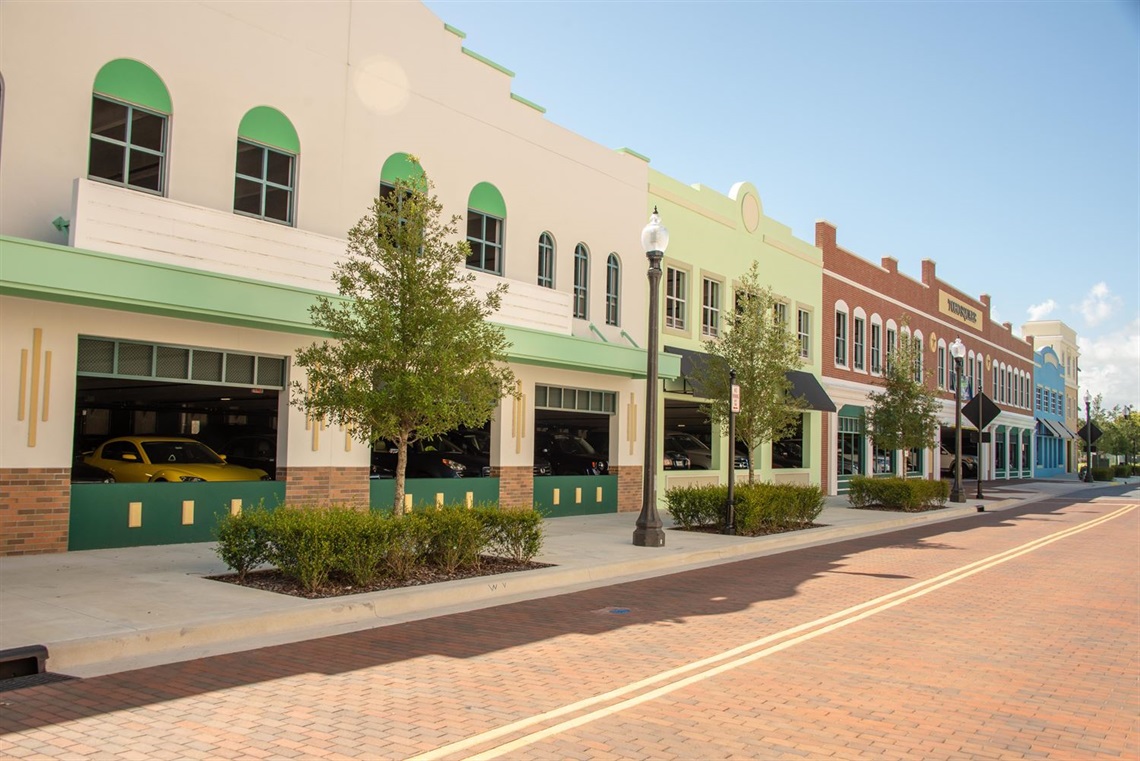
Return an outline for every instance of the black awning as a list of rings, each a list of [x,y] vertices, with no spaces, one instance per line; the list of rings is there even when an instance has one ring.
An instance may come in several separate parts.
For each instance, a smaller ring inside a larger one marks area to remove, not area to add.
[[[814,375],[806,371],[794,370],[788,372],[787,376],[792,385],[792,396],[803,397],[807,403],[808,408],[825,412],[836,412],[836,407]],[[721,359],[704,352],[669,346],[664,346],[664,352],[681,356],[681,373],[687,385],[692,388],[696,396],[702,396],[701,389],[693,382],[697,367],[701,367],[706,363],[723,363]]]
[[[793,387],[793,396],[803,397],[807,403],[809,409],[825,412],[836,412],[837,408],[815,376],[807,371],[788,371],[787,376]]]

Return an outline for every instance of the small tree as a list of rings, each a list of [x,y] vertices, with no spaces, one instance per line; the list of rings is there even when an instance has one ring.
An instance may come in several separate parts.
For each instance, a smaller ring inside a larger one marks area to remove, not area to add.
[[[1098,424],[1103,426],[1103,435],[1096,443],[1099,451],[1124,457],[1125,463],[1131,464],[1133,457],[1140,448],[1140,417],[1132,413],[1131,407],[1117,405],[1103,413],[1103,421],[1097,420]]]
[[[740,282],[735,310],[725,315],[723,336],[703,341],[703,348],[713,359],[695,367],[694,384],[709,401],[702,408],[712,422],[721,426],[726,434],[730,408],[729,369],[735,370],[740,392],[740,412],[736,415],[735,431],[737,439],[746,445],[750,453],[748,475],[749,484],[755,482],[756,453],[763,442],[781,439],[793,430],[806,404],[805,400],[793,395],[788,373],[802,365],[797,337],[775,311],[776,300],[771,290],[761,283],[758,263],[754,261]],[[734,454],[730,452],[730,467],[735,467]]]
[[[487,320],[500,307],[503,284],[479,298],[472,287],[474,275],[464,269],[469,250],[467,241],[456,241],[459,217],[446,221],[430,181],[423,173],[413,182],[402,181],[373,201],[371,211],[348,232],[347,257],[338,264],[333,276],[343,300],[320,297],[311,309],[313,323],[336,338],[297,350],[296,363],[307,370],[308,386],[293,382],[293,403],[310,415],[326,418],[347,428],[355,438],[370,445],[378,439],[388,439],[398,447],[394,505],[396,515],[403,512],[408,444],[463,426],[483,426],[515,379],[507,364],[507,343],[503,329]]]
[[[931,374],[924,369],[920,372],[922,347],[920,338],[909,338],[909,333],[901,332],[898,344],[888,356],[884,371],[883,391],[868,394],[867,424],[872,440],[877,448],[888,450],[923,449],[931,445],[938,427],[937,411],[939,407],[938,395],[927,381]]]

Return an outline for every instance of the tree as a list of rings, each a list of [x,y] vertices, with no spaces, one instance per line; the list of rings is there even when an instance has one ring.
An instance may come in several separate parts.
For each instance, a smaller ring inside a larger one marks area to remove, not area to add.
[[[877,448],[888,450],[926,449],[933,443],[938,426],[937,412],[940,406],[938,397],[931,385],[926,382],[930,375],[929,371],[919,372],[922,348],[921,338],[910,339],[903,319],[903,326],[897,346],[888,356],[885,364],[883,391],[868,394],[867,424],[872,440]]]
[[[293,403],[312,416],[326,418],[350,431],[354,438],[369,445],[381,438],[394,442],[397,451],[394,509],[397,515],[403,512],[408,444],[463,426],[483,426],[515,381],[507,362],[507,341],[503,329],[486,319],[498,309],[507,286],[501,285],[479,298],[472,286],[475,276],[464,267],[470,249],[466,241],[456,241],[459,216],[444,222],[442,206],[433,193],[433,185],[422,172],[413,182],[398,181],[394,188],[374,200],[370,211],[348,233],[347,257],[338,264],[333,276],[342,299],[319,297],[311,310],[313,324],[329,332],[335,340],[316,343],[297,351],[296,362],[307,371],[308,386],[293,382]]]
[[[1095,444],[1099,451],[1124,457],[1126,463],[1131,464],[1132,459],[1140,447],[1140,416],[1134,415],[1130,406],[1115,405],[1112,409],[1103,412],[1101,417],[1093,416],[1099,426],[1103,427],[1103,435]]]
[[[761,284],[758,263],[754,261],[740,282],[735,310],[724,317],[724,335],[703,341],[703,347],[713,360],[698,364],[694,372],[694,384],[709,401],[702,408],[712,422],[721,426],[726,433],[730,408],[729,369],[735,370],[740,392],[740,408],[735,425],[736,438],[747,446],[750,454],[747,480],[754,483],[756,454],[762,442],[781,439],[793,430],[806,404],[805,400],[793,395],[788,373],[801,367],[798,338],[775,312],[776,300],[771,290]],[[734,455],[730,452],[730,462],[734,462]]]

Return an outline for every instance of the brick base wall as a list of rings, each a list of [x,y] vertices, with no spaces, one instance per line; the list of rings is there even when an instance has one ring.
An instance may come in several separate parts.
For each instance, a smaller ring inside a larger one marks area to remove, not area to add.
[[[0,470],[0,555],[20,555],[65,552],[68,546],[70,499],[70,468],[12,468]]]
[[[641,466],[611,466],[610,475],[616,475],[618,480],[618,512],[637,512],[641,511],[643,470]]]
[[[370,501],[369,467],[278,467],[277,479],[286,483],[286,505],[349,505],[367,508]]]
[[[533,468],[529,466],[515,466],[501,467],[493,466],[491,470],[491,476],[499,478],[499,501],[500,509],[507,510],[531,510],[534,506],[534,483]]]

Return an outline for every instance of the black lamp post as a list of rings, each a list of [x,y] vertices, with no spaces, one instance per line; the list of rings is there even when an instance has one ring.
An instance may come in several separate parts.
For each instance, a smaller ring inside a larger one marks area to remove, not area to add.
[[[1088,483],[1093,483],[1093,475],[1092,470],[1093,466],[1092,445],[1091,396],[1087,390],[1084,398],[1086,410],[1086,472],[1085,481]]]
[[[955,407],[955,461],[954,478],[949,500],[955,503],[965,503],[965,498],[962,492],[962,433],[961,418],[962,414],[961,403],[961,377],[962,365],[966,350],[959,337],[949,347],[954,369]]]
[[[729,397],[730,395],[728,426],[728,437],[730,449],[727,488],[726,518],[723,533],[730,535],[735,534],[735,496],[734,492],[735,460],[735,424],[737,405],[736,373],[734,369],[730,369],[729,378]]]
[[[660,280],[662,275],[661,262],[669,241],[668,231],[661,223],[656,206],[649,222],[642,231],[641,240],[649,262],[648,278],[649,282],[649,302],[646,387],[645,433],[642,505],[633,534],[633,546],[662,547],[665,543],[665,537],[657,507],[657,473],[659,462],[657,454],[657,427],[656,423],[657,407]]]

